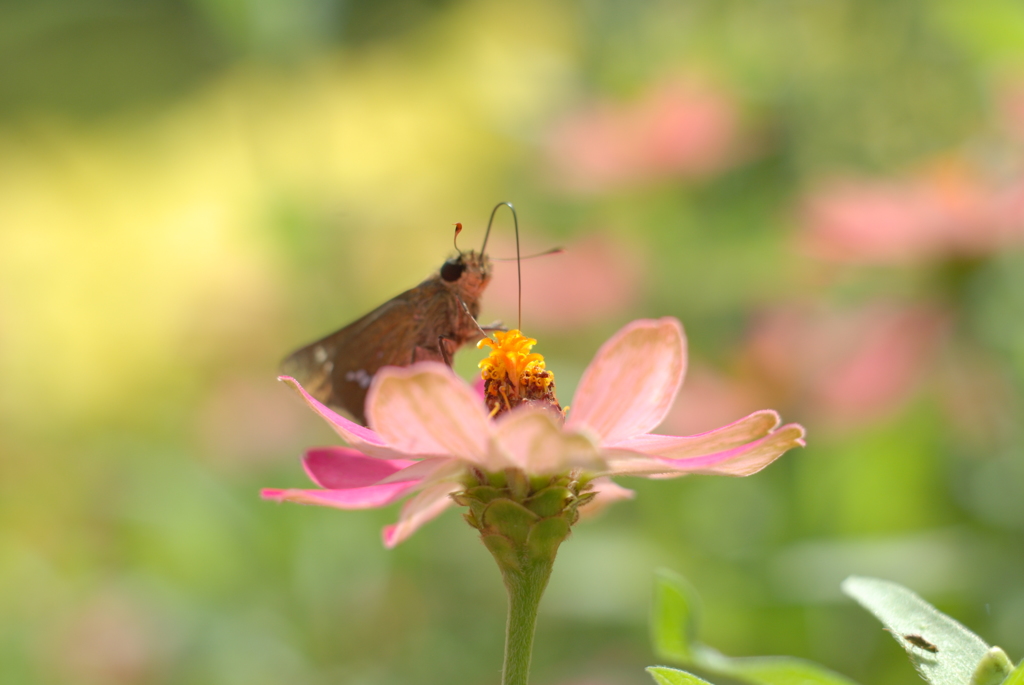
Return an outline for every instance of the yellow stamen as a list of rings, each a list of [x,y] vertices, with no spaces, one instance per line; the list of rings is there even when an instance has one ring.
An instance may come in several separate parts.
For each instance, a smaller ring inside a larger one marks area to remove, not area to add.
[[[561,411],[554,394],[554,375],[546,369],[543,356],[530,350],[538,341],[523,335],[517,329],[506,332],[494,332],[494,338],[485,338],[478,343],[478,348],[491,347],[491,353],[479,363],[485,388],[485,398],[493,416],[511,409],[523,403],[542,403]]]
[[[514,329],[507,332],[495,331],[494,339],[485,338],[478,343],[478,348],[491,347],[490,355],[479,363],[485,382],[489,380],[509,382],[518,390],[522,381],[528,376],[532,378],[540,371],[546,370],[543,355],[531,352],[532,347],[537,343],[536,339],[523,336],[519,330]],[[552,379],[545,379],[544,385],[549,385]]]

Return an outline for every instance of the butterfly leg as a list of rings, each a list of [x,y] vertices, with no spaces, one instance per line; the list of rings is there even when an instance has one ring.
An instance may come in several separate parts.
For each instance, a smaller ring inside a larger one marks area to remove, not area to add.
[[[441,354],[443,362],[451,369],[453,362],[452,358],[453,356],[450,350],[449,345],[454,345],[454,342],[442,335],[438,337],[438,348]]]
[[[481,335],[480,337],[487,337],[486,331],[480,327],[480,324],[472,314],[464,301],[458,298],[458,301],[462,308],[463,312],[472,324]]]

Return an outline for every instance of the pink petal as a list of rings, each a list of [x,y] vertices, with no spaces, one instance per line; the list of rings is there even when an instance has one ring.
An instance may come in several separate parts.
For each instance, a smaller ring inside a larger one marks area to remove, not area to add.
[[[467,471],[467,463],[455,458],[441,457],[439,458],[428,458],[414,462],[409,466],[385,478],[380,483],[402,482],[412,480],[420,481],[425,487],[441,480],[453,481],[460,480]]]
[[[635,498],[635,492],[619,485],[607,477],[595,478],[592,484],[592,491],[598,494],[591,502],[579,508],[579,512],[582,519],[589,519],[600,513],[608,506],[616,502]]]
[[[781,423],[778,413],[772,410],[761,410],[723,427],[693,436],[672,436],[653,434],[638,435],[606,446],[618,449],[624,449],[645,454],[676,459],[721,452],[766,436]]]
[[[381,507],[393,502],[420,485],[417,480],[398,483],[385,484],[342,490],[264,489],[260,494],[264,499],[330,507],[349,510]]]
[[[439,515],[444,509],[454,503],[449,496],[452,492],[460,490],[463,486],[456,483],[442,482],[427,488],[406,502],[403,506],[397,523],[384,528],[383,533],[384,544],[388,548],[392,548],[413,534],[420,526]]]
[[[684,376],[686,363],[685,340],[681,324],[675,318],[664,318],[657,320],[637,320],[624,327],[603,345],[585,372],[576,392],[566,428],[575,429],[585,426],[596,432],[605,443],[613,443],[650,431],[663,421],[670,408]]]
[[[501,416],[496,423],[496,437],[495,444],[500,454],[501,461],[506,466],[515,466],[530,474],[553,474],[567,471],[574,467],[583,467],[592,471],[603,467],[599,449],[590,438],[583,434],[563,430],[558,418],[550,411],[537,408],[523,407]]]
[[[350,448],[340,447],[325,447],[308,450],[302,463],[308,475],[319,486],[329,489],[345,489],[360,488],[375,484],[418,462],[411,460],[386,460],[370,457]]]
[[[644,475],[652,477],[671,477],[690,473],[737,476],[748,476],[762,469],[791,448],[804,445],[805,428],[796,424],[788,424],[763,438],[735,448],[715,453],[685,458],[672,458],[652,457],[639,454],[630,455],[617,451],[608,458],[609,468],[608,475]]]
[[[369,422],[389,445],[407,454],[425,456],[451,456],[486,467],[486,457],[490,426],[485,405],[469,386],[462,381],[445,365],[435,362],[421,362],[408,367],[386,367],[376,374],[367,396],[367,411]]]
[[[387,446],[382,438],[372,430],[346,419],[321,403],[310,395],[297,380],[288,376],[279,376],[278,380],[285,382],[298,391],[311,408],[330,423],[334,429],[349,445],[370,456],[384,458],[405,456],[401,453]]]

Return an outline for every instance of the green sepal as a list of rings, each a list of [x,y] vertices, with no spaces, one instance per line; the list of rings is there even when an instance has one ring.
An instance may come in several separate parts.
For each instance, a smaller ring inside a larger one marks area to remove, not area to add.
[[[544,518],[560,515],[571,500],[573,496],[571,491],[563,486],[549,486],[525,500],[524,505],[531,511]]]
[[[489,503],[506,495],[503,491],[491,486],[483,485],[468,488],[464,491],[452,495],[453,500],[459,505],[469,507],[473,515],[473,520],[467,519],[470,524],[479,529],[484,510]]]
[[[515,544],[505,536],[498,534],[489,534],[483,533],[480,538],[497,562],[503,573],[507,570],[517,571],[521,569],[521,562]]]
[[[527,544],[532,557],[546,557],[553,561],[560,545],[567,537],[570,531],[571,522],[560,516],[543,519],[533,525],[530,531]]]
[[[531,492],[535,493],[552,485],[565,485],[568,479],[564,478],[553,478],[550,476],[538,475],[534,475],[529,477]]]
[[[492,502],[485,507],[481,516],[482,530],[488,533],[497,533],[505,536],[521,547],[525,544],[532,526],[540,517],[520,504],[508,499],[499,499]]]
[[[506,483],[506,488],[513,499],[520,502],[524,500],[529,496],[531,488],[529,479],[522,470],[514,468],[505,469]]]
[[[1001,685],[1014,670],[1013,664],[1006,653],[1000,647],[994,646],[989,649],[978,663],[972,676],[969,685]]]
[[[497,471],[493,472],[488,472],[485,476],[488,483],[492,486],[499,489],[504,489],[507,484],[507,479],[504,471]]]
[[[506,496],[506,494],[502,489],[488,485],[480,485],[467,488],[465,491],[455,494],[453,497],[457,503],[463,506],[469,506],[469,502],[476,501],[486,504],[496,499]]]

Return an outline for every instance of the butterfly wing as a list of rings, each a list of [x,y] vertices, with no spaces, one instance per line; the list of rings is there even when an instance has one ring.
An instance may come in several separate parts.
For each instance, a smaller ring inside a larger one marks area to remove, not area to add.
[[[346,411],[362,423],[366,423],[364,404],[368,388],[377,371],[384,366],[405,366],[417,361],[442,360],[438,338],[448,336],[463,307],[457,297],[438,278],[432,278],[390,300],[361,318],[336,332],[293,353],[282,364],[282,372],[296,378],[311,395],[332,408]]]

